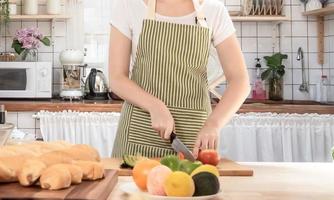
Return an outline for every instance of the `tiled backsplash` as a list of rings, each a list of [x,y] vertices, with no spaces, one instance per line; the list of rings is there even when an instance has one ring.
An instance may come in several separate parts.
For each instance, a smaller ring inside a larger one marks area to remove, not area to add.
[[[32,117],[37,113],[31,112],[8,112],[7,115],[6,122],[11,123],[13,123],[17,129],[27,134],[28,134],[27,138],[34,138],[39,139],[37,138],[42,138],[40,130],[39,120],[38,120]]]
[[[299,92],[298,88],[301,83],[301,69],[300,64],[296,59],[298,46],[303,47],[305,54],[305,65],[310,68],[307,72],[307,76],[311,85],[311,90],[315,91],[315,84],[319,82],[322,71],[322,67],[317,62],[317,26],[315,18],[302,16],[303,6],[301,6],[299,0],[285,0],[284,12],[287,16],[291,17],[292,21],[282,23],[279,36],[280,49],[275,49],[276,52],[280,50],[284,53],[288,54],[289,58],[285,64],[287,68],[285,77],[284,96],[285,99],[306,100],[312,99],[309,95],[305,95]],[[255,58],[272,54],[272,23],[266,22],[235,22],[235,26],[237,30],[237,35],[240,41],[245,57],[250,76],[252,80],[255,74]],[[58,57],[60,52],[66,47],[65,43],[66,35],[66,21],[57,21],[55,28],[54,46],[50,47],[42,47],[39,51],[39,61],[53,61],[53,94],[59,93],[60,85],[61,67]],[[323,67],[324,74],[328,75],[331,82],[331,100],[334,100],[334,15],[325,18],[325,63]],[[24,21],[22,22],[11,22],[9,26],[9,30],[2,28],[0,31],[0,52],[7,51],[12,51],[11,47],[11,43],[14,32],[21,27],[29,27],[36,26],[46,35],[50,37],[51,23],[44,21]],[[229,10],[233,11],[240,10],[242,0],[224,0]],[[40,10],[45,10],[45,6],[40,5]]]

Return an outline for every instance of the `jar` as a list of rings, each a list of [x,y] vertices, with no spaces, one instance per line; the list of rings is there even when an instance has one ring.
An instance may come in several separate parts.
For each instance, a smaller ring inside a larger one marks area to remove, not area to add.
[[[60,14],[61,7],[61,3],[60,0],[47,0],[46,5],[47,14],[52,15],[56,15]]]
[[[269,80],[269,99],[271,100],[278,101],[283,100],[283,78],[272,78],[270,79]]]
[[[306,11],[309,11],[318,9],[322,8],[322,3],[318,0],[309,0],[306,5]]]
[[[14,3],[9,3],[9,14],[12,15],[17,15],[17,5]]]
[[[38,50],[36,49],[25,49],[21,54],[22,61],[27,62],[37,62],[38,60]]]
[[[38,0],[23,0],[23,14],[26,15],[37,15],[38,13]]]

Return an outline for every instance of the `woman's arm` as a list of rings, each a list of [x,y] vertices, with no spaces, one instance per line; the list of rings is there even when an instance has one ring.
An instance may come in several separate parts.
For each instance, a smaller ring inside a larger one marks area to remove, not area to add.
[[[250,90],[250,86],[248,74],[246,66],[241,50],[238,40],[234,34],[225,40],[220,44],[216,47],[220,61],[223,67],[224,73],[226,77],[228,84],[226,89],[222,98],[213,111],[209,116],[198,136],[194,149],[194,156],[197,157],[199,149],[215,149],[217,145],[217,141],[220,130],[233,116],[238,110],[245,100],[249,94]]]
[[[152,128],[159,133],[162,138],[169,139],[170,135],[174,128],[174,122],[173,118],[168,109],[162,101],[150,94],[145,91],[140,87],[136,83],[129,79],[129,71],[131,51],[131,42],[128,38],[115,28],[112,26],[111,30],[109,55],[109,63],[110,85],[111,90],[123,99],[146,111],[150,113],[152,125]]]

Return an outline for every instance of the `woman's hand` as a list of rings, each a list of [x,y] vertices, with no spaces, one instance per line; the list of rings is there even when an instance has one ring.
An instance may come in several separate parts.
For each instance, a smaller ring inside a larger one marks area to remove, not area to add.
[[[153,105],[149,111],[151,118],[151,124],[153,129],[164,139],[169,139],[171,134],[174,130],[174,121],[173,117],[170,112],[166,105],[162,102],[160,102],[156,104],[158,105]]]
[[[193,154],[196,159],[198,156],[199,150],[208,149],[216,149],[217,147],[218,140],[219,128],[216,128],[215,126],[207,124],[206,123],[200,131],[193,150]]]

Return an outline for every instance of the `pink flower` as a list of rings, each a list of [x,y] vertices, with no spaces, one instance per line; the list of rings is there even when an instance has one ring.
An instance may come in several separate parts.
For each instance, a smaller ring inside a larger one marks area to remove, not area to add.
[[[41,34],[37,28],[24,28],[19,30],[18,30],[15,35],[14,40],[17,40],[22,46],[22,48],[27,49],[35,49],[40,47],[40,40],[44,37],[42,33]]]

